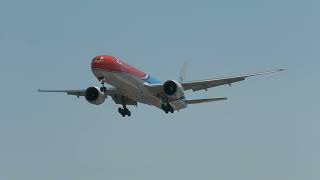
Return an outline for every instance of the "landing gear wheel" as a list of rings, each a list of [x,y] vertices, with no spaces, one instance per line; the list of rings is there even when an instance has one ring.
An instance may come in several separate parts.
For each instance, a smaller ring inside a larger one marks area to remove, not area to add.
[[[101,87],[100,90],[102,92],[106,92],[107,90],[107,88],[105,87]]]
[[[129,109],[125,108],[124,109],[124,113],[128,116],[130,117],[131,115],[131,113]]]
[[[118,108],[118,112],[124,117],[125,117],[125,114],[122,108]]]
[[[167,108],[163,103],[162,106],[161,106],[163,111],[167,114],[168,114],[168,112]]]
[[[173,107],[169,104],[165,105],[164,103],[162,106],[162,108],[167,115],[169,112],[174,113],[174,111]]]
[[[131,115],[131,111],[126,108],[122,109],[123,108],[118,108],[118,112],[124,117],[126,116],[130,117]]]
[[[123,108],[119,108],[118,111],[123,117],[127,116],[130,117],[131,115],[131,114],[130,110],[126,107],[128,100],[128,98],[124,96],[121,96],[121,101]]]
[[[101,92],[106,92],[107,90],[107,88],[105,86],[105,79],[102,77],[100,77],[99,80],[101,83],[102,87],[100,89]]]

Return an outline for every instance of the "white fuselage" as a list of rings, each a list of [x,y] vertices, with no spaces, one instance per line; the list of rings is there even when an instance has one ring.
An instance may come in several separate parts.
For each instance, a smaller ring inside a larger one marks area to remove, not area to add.
[[[111,72],[103,70],[95,69],[93,69],[93,72],[96,77],[104,77],[106,83],[107,83],[113,86],[130,99],[141,103],[155,106],[159,108],[161,108],[162,104],[162,99],[154,95],[150,92],[148,90],[144,85],[149,83],[140,78],[130,74],[123,72]],[[173,110],[178,110],[183,109],[187,107],[187,105],[184,100],[178,100],[174,101],[169,101],[170,105],[175,109]]]

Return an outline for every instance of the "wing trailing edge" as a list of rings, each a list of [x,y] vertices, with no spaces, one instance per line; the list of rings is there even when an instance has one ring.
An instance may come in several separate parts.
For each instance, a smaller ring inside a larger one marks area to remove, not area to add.
[[[216,101],[220,101],[227,100],[227,98],[225,97],[216,97],[214,98],[200,99],[186,100],[186,103],[189,104],[196,104],[207,103]]]

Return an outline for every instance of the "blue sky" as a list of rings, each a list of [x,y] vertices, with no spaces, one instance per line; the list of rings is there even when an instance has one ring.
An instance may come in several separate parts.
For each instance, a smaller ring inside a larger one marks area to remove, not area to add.
[[[315,0],[262,0],[174,1],[149,1],[145,0],[131,1],[82,1],[45,1],[35,0],[25,1],[1,0],[0,12],[0,80],[2,85],[0,107],[0,179],[7,180],[105,179],[120,180],[131,179],[136,180],[193,179],[294,180],[302,179],[315,180],[320,178],[319,109],[319,62],[320,2]],[[117,112],[117,107],[111,100],[99,107],[93,106],[80,99],[60,94],[45,95],[36,93],[37,88],[85,88],[92,85],[98,85],[89,68],[91,59],[97,54],[109,54],[117,56],[163,80],[176,79],[183,61],[189,61],[187,79],[191,80],[241,74],[276,67],[284,67],[290,71],[274,75],[256,78],[228,87],[219,87],[206,92],[186,94],[190,98],[199,97],[228,96],[228,101],[194,106],[173,115],[167,115],[155,108],[143,105],[131,109],[134,116],[129,119],[122,119]]]

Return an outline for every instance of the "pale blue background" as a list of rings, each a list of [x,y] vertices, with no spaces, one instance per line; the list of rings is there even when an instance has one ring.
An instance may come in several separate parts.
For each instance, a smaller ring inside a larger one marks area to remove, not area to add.
[[[0,0],[0,79],[1,84],[0,107],[0,180],[84,180],[91,179],[134,180],[193,179],[246,180],[320,180],[320,170],[319,65],[320,2],[316,0],[263,0],[174,1],[168,0],[154,1],[148,0],[134,1],[82,0],[72,1],[54,0],[50,1],[36,0]],[[126,120],[119,116],[116,105],[111,101],[99,107],[92,106],[81,99],[60,94],[37,94],[37,88],[85,88],[91,85],[98,85],[89,68],[91,59],[98,54],[110,54],[115,55],[163,80],[176,78],[181,65],[185,61],[189,61],[188,80],[225,76],[257,71],[272,67],[284,67],[290,70],[279,74],[256,78],[228,87],[221,87],[194,94],[188,92],[187,97],[228,96],[228,101],[194,106],[173,115],[166,115],[160,110],[144,105],[131,109],[134,116]]]

